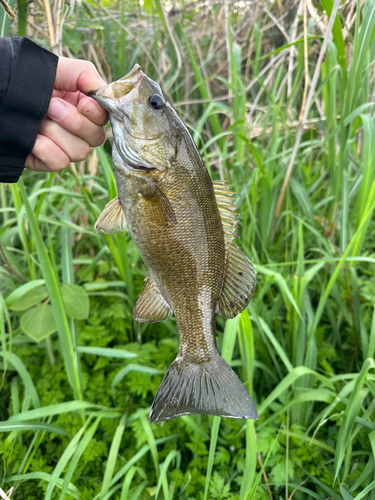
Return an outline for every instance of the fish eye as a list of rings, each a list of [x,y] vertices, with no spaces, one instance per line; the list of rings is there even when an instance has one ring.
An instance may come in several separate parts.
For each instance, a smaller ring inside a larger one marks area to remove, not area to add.
[[[158,94],[154,94],[150,96],[149,101],[150,106],[154,109],[158,110],[162,109],[164,105],[164,101],[162,97]]]

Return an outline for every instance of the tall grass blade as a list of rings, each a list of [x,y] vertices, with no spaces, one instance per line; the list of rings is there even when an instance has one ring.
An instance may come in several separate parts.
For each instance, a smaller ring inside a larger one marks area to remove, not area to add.
[[[128,414],[124,414],[120,420],[114,435],[108,457],[107,462],[106,468],[104,474],[100,499],[108,492],[113,475],[121,442],[123,434],[125,430],[127,415]]]
[[[51,302],[59,336],[64,361],[69,380],[74,392],[76,399],[82,399],[82,392],[79,371],[74,351],[74,347],[61,293],[57,271],[53,266],[49,257],[36,219],[28,199],[22,180],[19,182],[19,188],[26,211],[31,230],[35,243],[44,279],[51,298]]]
[[[238,326],[239,326],[240,316],[238,316],[233,319],[227,321],[225,327],[222,349],[221,355],[226,360],[228,364],[230,364],[232,357]],[[211,438],[205,483],[204,500],[206,500],[208,495],[214,459],[219,431],[221,419],[221,417],[212,417],[212,422]]]

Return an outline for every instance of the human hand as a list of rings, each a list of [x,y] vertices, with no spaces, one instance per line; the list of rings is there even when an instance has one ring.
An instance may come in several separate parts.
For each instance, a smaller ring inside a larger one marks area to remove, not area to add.
[[[108,120],[107,112],[102,108],[91,98],[84,95],[106,84],[105,83],[92,63],[87,61],[60,57],[58,63],[53,93],[47,113],[42,122],[33,149],[26,159],[25,166],[30,169],[40,171],[58,171],[66,168],[71,161],[80,161],[85,159],[88,155],[92,146],[97,146],[103,143],[105,139],[105,132],[103,126]]]

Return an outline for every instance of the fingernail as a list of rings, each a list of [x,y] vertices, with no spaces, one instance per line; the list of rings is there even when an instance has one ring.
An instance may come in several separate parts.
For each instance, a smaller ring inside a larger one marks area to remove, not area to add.
[[[48,111],[48,115],[52,118],[58,120],[62,119],[68,112],[68,110],[64,103],[61,100],[52,98],[50,104]]]

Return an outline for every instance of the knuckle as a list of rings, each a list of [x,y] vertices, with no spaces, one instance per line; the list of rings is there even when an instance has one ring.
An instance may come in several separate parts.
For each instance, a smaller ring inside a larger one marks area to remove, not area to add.
[[[51,139],[44,135],[40,135],[39,137],[38,135],[36,146],[38,147],[39,151],[39,155],[44,158],[50,158],[54,156],[56,154],[55,145]],[[43,130],[44,132],[47,130]]]
[[[70,159],[73,161],[82,161],[86,159],[90,152],[90,145],[83,141],[82,142],[76,149],[72,158]]]
[[[86,69],[86,70],[91,72],[94,71],[96,72],[96,68],[94,64],[90,61],[85,61]]]
[[[38,137],[38,146],[37,144],[38,152],[38,158],[49,170],[54,171],[60,170],[64,168],[68,165],[69,161],[68,157],[52,140],[42,135]]]
[[[66,155],[63,156],[56,164],[54,168],[54,171],[59,171],[64,169],[69,165],[70,161],[69,157]]]
[[[104,143],[106,140],[106,131],[102,128],[100,140],[100,143],[98,145],[104,144]]]
[[[103,144],[106,138],[106,134],[103,128],[101,128],[98,132],[93,138],[91,142],[91,146],[95,147]]]
[[[69,123],[69,127],[72,133],[76,135],[77,135],[81,134],[84,127],[84,117],[78,113],[74,113],[74,117]]]

